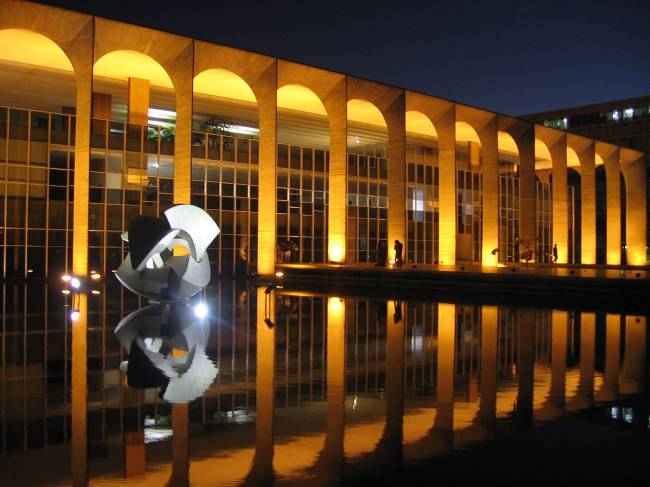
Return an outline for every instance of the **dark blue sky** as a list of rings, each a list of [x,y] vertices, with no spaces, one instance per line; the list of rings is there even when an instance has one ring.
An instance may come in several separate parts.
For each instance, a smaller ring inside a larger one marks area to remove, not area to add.
[[[281,57],[425,92],[442,97],[513,115],[650,94],[650,0],[568,1],[480,1],[458,0],[449,2],[396,0],[392,1],[292,1],[272,0],[260,1],[132,0],[128,1],[48,0],[43,2]]]

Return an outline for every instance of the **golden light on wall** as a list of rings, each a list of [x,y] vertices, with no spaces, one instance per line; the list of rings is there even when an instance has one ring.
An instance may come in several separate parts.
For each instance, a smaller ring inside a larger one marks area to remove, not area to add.
[[[245,80],[230,71],[222,69],[209,69],[195,76],[194,81],[194,91],[195,93],[228,98],[251,103],[256,103],[257,101],[253,91]]]
[[[604,162],[601,156],[597,153],[595,155],[595,166],[604,165]]]
[[[567,147],[567,167],[578,167],[580,166],[580,162],[578,156],[576,152],[573,148],[569,147]]]
[[[303,86],[294,84],[284,86],[277,91],[277,104],[278,108],[300,111],[323,116],[327,115],[324,105],[314,92]]]
[[[339,297],[329,297],[328,302],[327,309],[328,323],[337,323],[344,323],[344,319],[345,307],[344,301]]]
[[[519,152],[518,147],[513,137],[507,132],[499,131],[497,135],[498,137],[498,151],[514,155],[519,156]]]
[[[472,126],[465,122],[457,121],[455,125],[456,135],[456,142],[474,142],[480,145],[480,140],[477,133]]]
[[[344,263],[345,259],[345,235],[338,235],[336,236],[330,236],[328,246],[328,261],[336,263]]]
[[[47,68],[73,72],[73,67],[70,61],[64,52],[55,42],[44,36],[35,32],[24,29],[6,29],[0,31],[0,59],[12,62],[24,63]]]
[[[437,133],[434,126],[429,118],[421,112],[415,111],[406,111],[406,131],[411,133],[437,138]]]
[[[547,169],[551,169],[552,165],[550,152],[548,148],[545,143],[538,139],[535,139],[535,170]]]
[[[348,100],[347,107],[347,117],[349,121],[369,124],[383,127],[387,127],[386,122],[380,110],[373,104],[367,100],[359,99]]]
[[[95,77],[97,76],[126,81],[130,78],[137,78],[149,80],[150,85],[173,89],[173,85],[171,80],[167,73],[161,65],[149,56],[134,51],[118,50],[109,53],[105,55],[96,62],[93,69]]]

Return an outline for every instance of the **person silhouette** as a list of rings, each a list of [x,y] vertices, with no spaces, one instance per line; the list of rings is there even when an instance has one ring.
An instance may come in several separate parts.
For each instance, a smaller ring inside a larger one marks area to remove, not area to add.
[[[558,253],[557,244],[554,244],[552,249],[553,263],[556,263],[558,259]]]
[[[403,262],[402,255],[403,249],[403,245],[399,240],[395,240],[394,242],[395,258],[395,267],[398,268],[402,267]]]

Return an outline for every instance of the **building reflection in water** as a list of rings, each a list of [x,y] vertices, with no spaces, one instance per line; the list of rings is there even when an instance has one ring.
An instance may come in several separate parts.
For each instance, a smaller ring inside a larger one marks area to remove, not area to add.
[[[54,285],[4,285],[1,409],[2,453],[0,464],[2,485],[122,485],[126,483],[153,485],[268,485],[277,479],[324,486],[359,478],[399,476],[404,468],[491,439],[499,421],[527,427],[642,392],[646,378],[646,317],[610,313],[429,302],[416,302],[292,294],[263,288],[240,288],[230,283],[207,289],[203,296],[210,310],[209,323],[199,324],[189,312],[178,314],[179,329],[140,322],[137,334],[129,326],[147,315],[139,301],[107,285],[100,296],[83,296],[81,306],[88,306],[88,322],[70,323],[61,309],[63,299]],[[124,315],[127,319],[115,338],[114,328]],[[185,373],[191,381],[177,388]],[[42,468],[29,468],[37,461]]]

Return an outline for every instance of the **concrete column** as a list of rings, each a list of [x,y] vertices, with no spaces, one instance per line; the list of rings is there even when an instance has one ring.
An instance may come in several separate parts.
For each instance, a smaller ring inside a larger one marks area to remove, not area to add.
[[[621,327],[621,319],[620,315],[606,314],[606,340],[605,365],[603,377],[603,384],[597,395],[597,400],[606,402],[617,400],[619,396],[619,373],[620,369]]]
[[[515,138],[519,152],[520,164],[519,168],[520,184],[520,239],[522,243],[530,245],[531,249],[535,249],[536,233],[536,195],[535,172],[535,136],[534,125],[528,127],[523,129],[520,135]],[[535,255],[535,261],[540,260]]]
[[[273,441],[274,429],[275,385],[275,355],[276,351],[275,338],[275,326],[269,326],[265,320],[269,320],[274,324],[276,319],[275,308],[275,291],[267,295],[264,287],[257,287],[256,352],[256,445],[252,468],[248,477],[253,485],[272,485],[273,477],[273,465],[274,445]]]
[[[552,310],[552,333],[551,380],[551,386],[549,400],[553,410],[552,417],[561,416],[564,412],[566,396],[566,371],[567,355],[568,333],[568,314],[566,311]]]
[[[258,210],[258,274],[263,275],[272,275],[275,271],[276,249],[276,206],[277,194],[276,190],[277,182],[276,176],[277,140],[277,81],[276,77],[277,69],[277,60],[259,77],[257,91],[259,115],[259,193],[262,197]]]
[[[595,349],[596,345],[595,340],[596,327],[595,320],[595,313],[591,313],[581,312],[580,329],[580,375],[575,407],[580,409],[593,407],[594,398],[594,380],[595,358]]]
[[[173,432],[172,443],[172,471],[169,484],[170,487],[186,487],[190,485],[189,478],[190,473],[189,468],[189,404],[172,404],[172,428]]]
[[[453,105],[441,115],[436,126],[438,134],[439,162],[439,263],[443,265],[454,265],[456,261],[457,204],[456,187],[456,163],[455,106]]]
[[[448,450],[453,446],[453,427],[454,419],[453,415],[454,399],[455,344],[456,324],[456,305],[446,303],[438,303],[438,332],[437,373],[436,380],[437,388],[436,415],[433,430],[436,435],[441,441],[444,448]]]
[[[495,306],[487,306],[483,305],[481,309],[481,339],[480,362],[480,402],[478,416],[482,425],[490,429],[494,427],[496,422],[496,400],[497,378],[498,340],[498,308]]]
[[[625,348],[620,379],[620,391],[622,395],[637,394],[643,392],[644,388],[644,384],[646,361],[646,317],[642,316],[625,316]]]
[[[529,309],[523,309],[518,312],[518,340],[517,363],[517,370],[519,382],[518,387],[516,416],[519,423],[523,425],[529,425],[532,421],[533,416],[535,344],[535,328],[536,324],[534,311]]]
[[[567,147],[566,134],[562,134],[549,148],[552,160],[552,225],[553,245],[557,244],[558,254],[557,263],[568,263],[568,197],[567,174]]]
[[[327,308],[327,410],[325,448],[323,457],[327,465],[329,483],[336,483],[340,480],[344,458],[345,393],[345,334],[346,302],[340,297],[329,297]]]
[[[619,162],[620,156],[618,148],[609,144],[597,143],[597,149],[600,153],[604,163],[606,179],[606,217],[607,221],[606,228],[607,241],[606,252],[606,263],[609,265],[620,265],[621,261],[621,195],[620,180],[621,174]]]
[[[110,120],[112,116],[112,95],[109,94],[93,92],[92,95],[92,118],[100,119],[105,120]]]
[[[381,444],[388,454],[387,458],[393,459],[398,466],[401,462],[402,451],[404,400],[404,359],[406,316],[405,304],[400,301],[387,301],[386,338],[386,367],[385,371],[386,422]]]
[[[646,208],[647,189],[646,170],[645,162],[642,154],[625,149],[621,149],[622,171],[625,179],[626,201],[626,227],[627,263],[631,265],[645,265],[647,261]]]
[[[149,80],[145,79],[135,78],[130,77],[128,80],[128,123],[143,125],[148,125],[148,115],[150,95],[150,91]]]
[[[581,191],[581,264],[596,264],[596,188],[595,165],[595,143],[591,140],[581,151],[577,152],[580,163]]]
[[[388,181],[388,197],[389,201],[388,216],[388,237],[389,261],[395,258],[393,247],[394,240],[398,240],[406,247],[406,153],[405,108],[405,94],[401,93],[384,112],[388,128],[389,146]]]
[[[124,448],[124,474],[125,478],[131,478],[144,475],[146,468],[146,456],[143,425],[137,425],[137,427],[129,431],[125,431],[123,436]]]
[[[330,130],[329,188],[328,203],[328,258],[329,262],[344,263],[346,258],[347,232],[347,83],[345,77],[335,86],[325,100],[327,104]]]
[[[173,198],[174,204],[191,204],[191,182],[192,164],[191,151],[193,104],[193,81],[194,77],[193,62],[194,48],[192,43],[183,50],[176,62],[178,66],[178,73],[175,79],[176,109],[176,124],[174,142],[174,187]]]
[[[88,395],[87,356],[87,295],[83,292],[79,297],[78,308],[80,312],[80,319],[72,324],[72,367],[71,402],[71,456],[72,486],[77,487],[86,486],[88,481],[88,467],[87,463],[88,445],[88,427],[87,404]]]
[[[493,250],[499,246],[499,179],[498,156],[498,141],[497,118],[495,116],[480,129],[478,133],[481,144],[483,158],[482,163],[482,203],[483,207],[482,214],[482,266],[497,266],[499,256],[498,252],[493,254]]]

